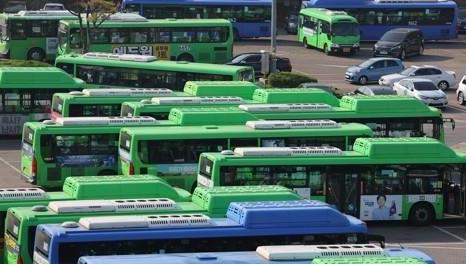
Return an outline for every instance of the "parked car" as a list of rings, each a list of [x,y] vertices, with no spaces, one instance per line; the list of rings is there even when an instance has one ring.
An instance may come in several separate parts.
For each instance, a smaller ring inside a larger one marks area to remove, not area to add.
[[[465,99],[466,91],[466,76],[463,76],[463,77],[459,83],[458,85],[458,89],[456,91],[456,96],[458,103],[462,105],[466,105],[466,97]]]
[[[441,108],[445,108],[448,104],[447,95],[441,90],[440,90],[432,80],[421,78],[407,78],[395,83],[393,88],[397,93],[399,95],[403,95],[412,96],[417,98],[422,101],[429,106],[433,106]]]
[[[388,31],[382,36],[380,40],[376,42],[373,48],[373,56],[390,56],[399,58],[403,61],[407,56],[416,55],[422,55],[424,51],[424,39],[422,31],[418,29],[412,28],[397,28]]]
[[[299,88],[314,88],[323,90],[332,94],[338,98],[341,98],[343,95],[339,89],[331,85],[322,83],[316,83],[309,82],[305,83],[301,83],[298,87]]]
[[[51,11],[57,11],[66,10],[63,4],[59,3],[46,3],[42,9],[40,10]]]
[[[444,70],[434,66],[426,65],[421,66],[412,66],[407,68],[399,74],[393,74],[382,76],[379,80],[379,84],[388,86],[393,87],[394,83],[408,77],[415,78],[420,78],[429,79],[433,81],[441,90],[446,90],[451,87],[456,87],[456,76],[455,72],[451,71]]]
[[[7,13],[16,13],[20,11],[27,10],[26,3],[24,0],[11,0],[13,1],[8,1],[4,9],[4,12]]]
[[[261,72],[261,64],[262,64],[261,60],[262,58],[261,53],[243,53],[236,56],[230,61],[225,64],[231,65],[250,66],[254,69],[256,77],[262,75]],[[277,67],[278,71],[280,71],[291,72],[292,68],[290,60],[287,58],[282,57],[278,57],[277,63]]]
[[[351,92],[347,95],[364,95],[368,96],[385,95],[397,95],[397,92],[393,89],[391,87],[378,85],[371,85],[367,86],[361,86],[356,89],[352,92]]]
[[[404,65],[402,64],[401,60],[394,58],[372,58],[365,61],[358,65],[349,66],[345,74],[345,80],[352,83],[356,83],[364,85],[370,82],[377,82],[381,76],[400,72],[404,69]]]
[[[288,34],[295,34],[297,33],[298,21],[299,19],[298,15],[294,14],[290,14],[290,15],[286,17],[286,20],[285,29]]]

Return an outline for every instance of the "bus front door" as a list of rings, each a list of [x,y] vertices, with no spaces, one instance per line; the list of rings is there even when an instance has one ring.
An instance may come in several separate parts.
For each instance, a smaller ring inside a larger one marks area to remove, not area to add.
[[[327,176],[326,189],[326,202],[334,206],[339,210],[344,213],[357,217],[359,216],[359,199],[360,193],[358,181],[358,174],[353,172],[350,167],[340,167],[336,166],[330,170]]]

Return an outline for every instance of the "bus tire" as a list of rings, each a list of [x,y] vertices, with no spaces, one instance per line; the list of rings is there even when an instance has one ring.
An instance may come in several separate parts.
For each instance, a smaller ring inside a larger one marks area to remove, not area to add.
[[[303,47],[307,49],[310,49],[310,46],[307,42],[307,38],[303,38]]]
[[[324,44],[324,52],[326,55],[330,55],[330,51],[327,44]]]
[[[177,58],[177,61],[183,61],[194,62],[194,60],[193,56],[187,53],[182,53],[184,54],[180,54]]]
[[[234,27],[233,32],[234,40],[237,41],[239,41],[241,39],[239,33],[239,31],[235,28]]]
[[[410,211],[408,220],[411,225],[419,226],[423,226],[430,225],[434,219],[434,210],[431,204],[424,202],[423,202],[415,204]]]
[[[45,58],[45,51],[40,48],[33,48],[29,50],[27,55],[27,59],[30,60],[43,61]]]
[[[116,173],[115,171],[110,169],[105,169],[107,170],[103,170],[98,173],[98,176],[106,176],[113,175],[117,175],[117,171]]]

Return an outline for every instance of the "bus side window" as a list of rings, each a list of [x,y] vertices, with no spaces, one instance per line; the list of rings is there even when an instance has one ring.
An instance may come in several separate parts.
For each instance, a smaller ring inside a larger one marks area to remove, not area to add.
[[[16,40],[26,39],[26,26],[24,22],[11,20],[10,21],[11,35],[11,39]]]
[[[74,65],[70,63],[57,63],[56,67],[57,67],[63,70],[69,74],[72,75],[74,75]]]
[[[55,148],[56,142],[55,138],[51,135],[43,135],[41,136],[40,147],[40,153],[44,162],[48,163],[52,163],[55,162]]]

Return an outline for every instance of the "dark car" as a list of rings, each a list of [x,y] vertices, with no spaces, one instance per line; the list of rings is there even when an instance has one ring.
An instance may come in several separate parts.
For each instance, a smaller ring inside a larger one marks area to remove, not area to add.
[[[291,14],[286,18],[286,22],[285,29],[286,30],[288,34],[295,34],[297,33],[297,29],[298,21],[299,17],[295,14]]]
[[[399,58],[403,60],[408,56],[415,55],[422,55],[424,51],[424,40],[422,31],[418,29],[412,28],[398,28],[387,31],[378,42],[374,44],[373,51],[373,56],[390,56]]]
[[[466,9],[459,9],[458,14],[458,32],[465,33],[466,31]]]
[[[20,11],[27,10],[26,3],[24,0],[13,0],[8,2],[7,3],[4,9],[5,14],[6,13],[16,13]]]
[[[392,87],[377,85],[372,85],[368,86],[362,86],[347,95],[365,95],[369,96],[384,95],[397,95],[396,91],[391,88]]]
[[[234,57],[231,61],[226,63],[226,64],[230,65],[249,66],[253,67],[256,76],[261,76],[261,68],[262,64],[261,60],[262,56],[261,53],[243,53]],[[277,67],[278,71],[291,72],[292,68],[290,61],[288,58],[278,57],[277,63]]]

